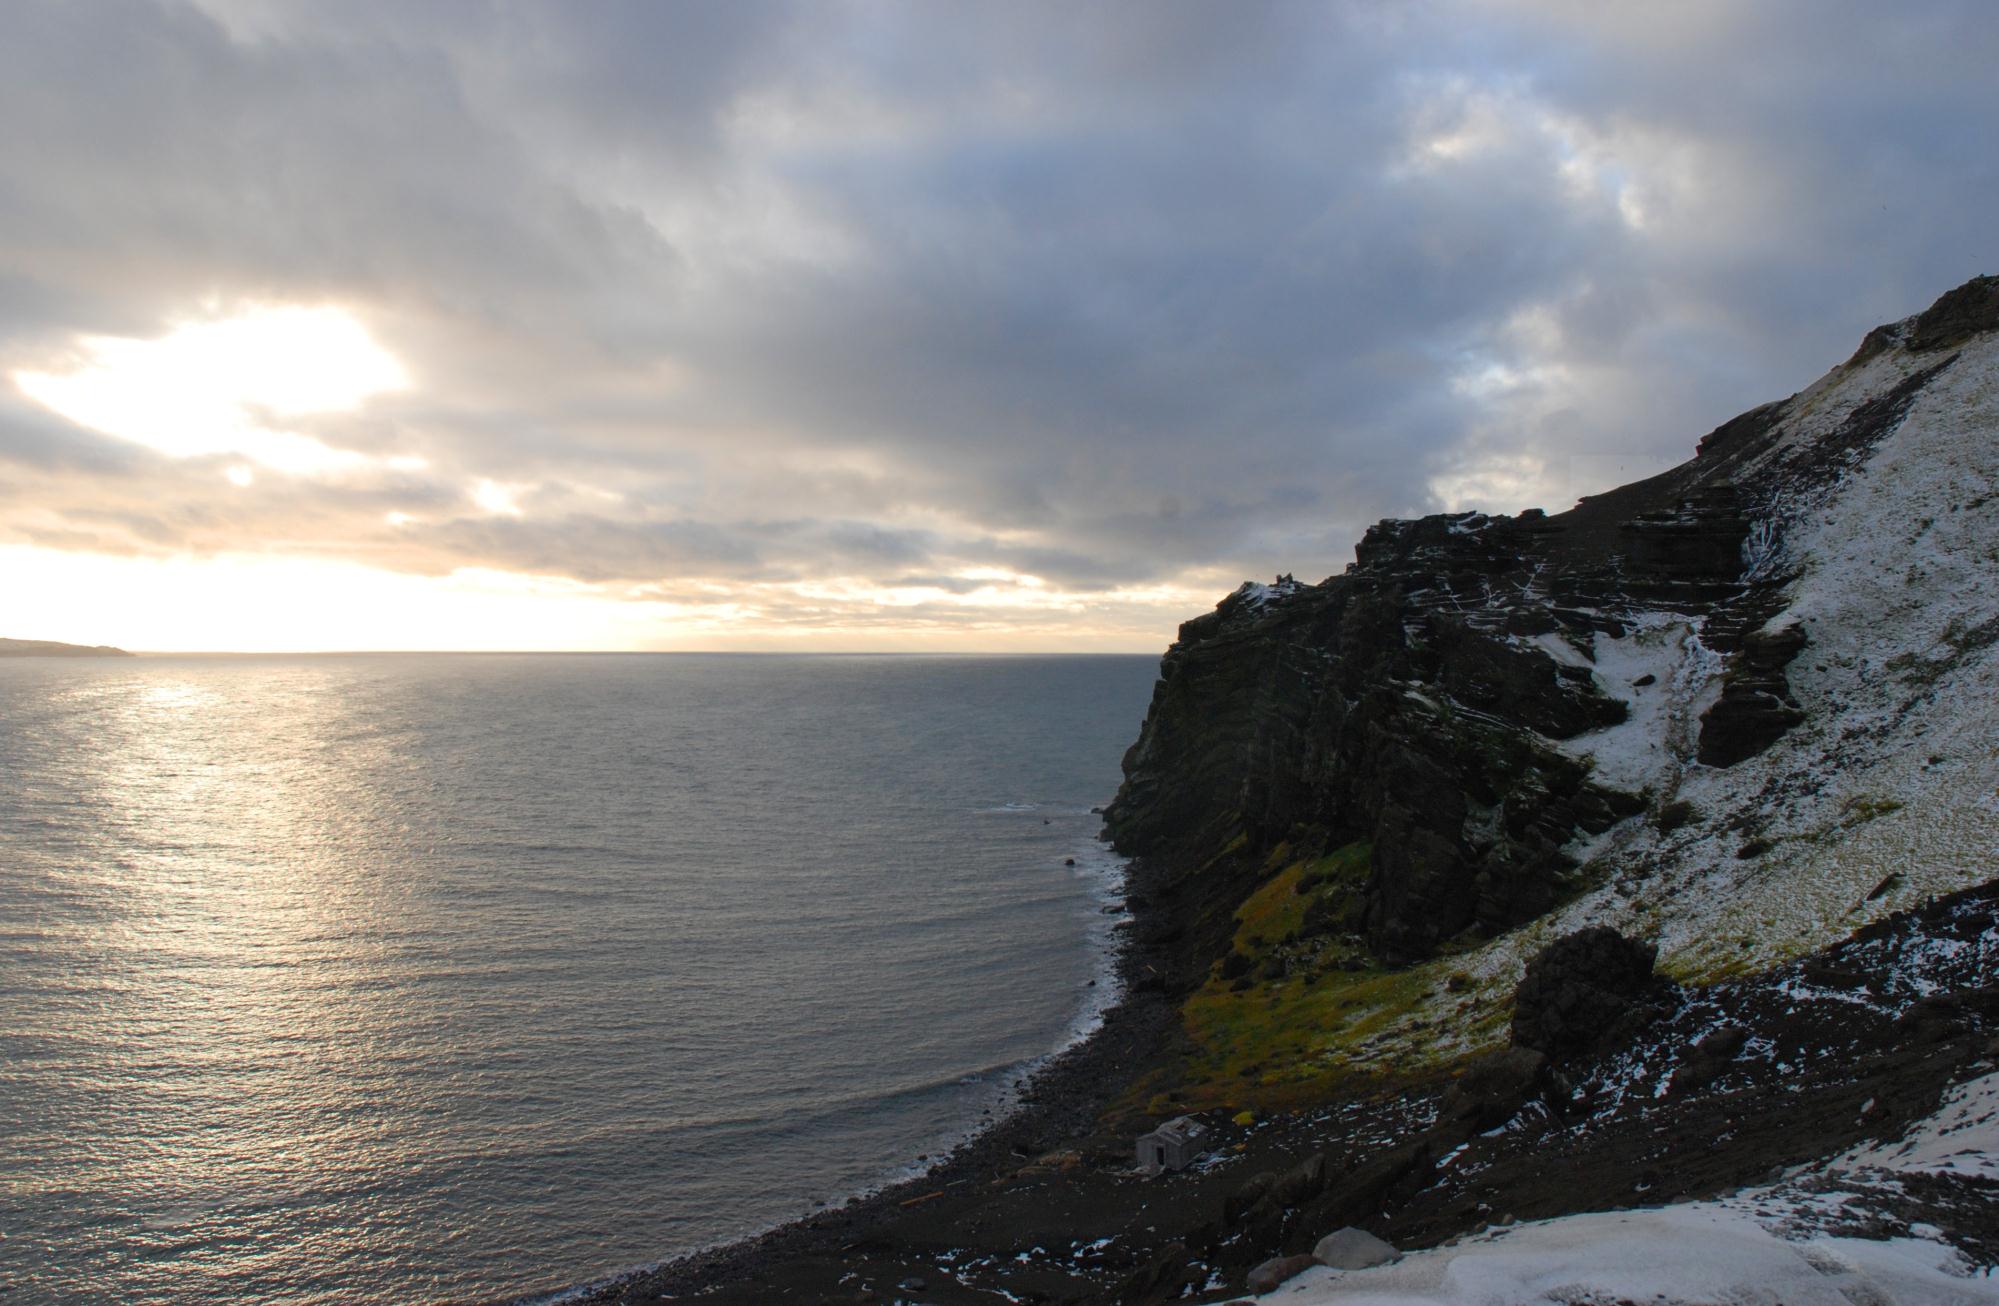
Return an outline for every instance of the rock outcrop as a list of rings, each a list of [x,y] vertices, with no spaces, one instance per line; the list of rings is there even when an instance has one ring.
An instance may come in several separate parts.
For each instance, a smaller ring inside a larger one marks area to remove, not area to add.
[[[1656,946],[1624,936],[1607,927],[1593,927],[1559,938],[1530,961],[1515,994],[1512,1043],[1557,1060],[1624,1042],[1644,1019],[1646,999],[1654,994]]]

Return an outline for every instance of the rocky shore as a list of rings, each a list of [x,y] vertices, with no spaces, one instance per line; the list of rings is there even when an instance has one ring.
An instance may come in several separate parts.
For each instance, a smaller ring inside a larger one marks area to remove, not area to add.
[[[1831,1187],[1830,1157],[1888,1147],[1992,1072],[1999,1054],[1999,588],[1989,583],[1999,533],[1999,278],[1976,278],[1916,316],[1869,333],[1855,355],[1809,388],[1722,425],[1682,467],[1552,515],[1453,514],[1376,526],[1343,576],[1246,585],[1179,631],[1105,829],[1132,864],[1123,968],[1127,995],[1096,1034],[1036,1076],[1024,1105],[922,1178],[764,1235],[591,1290],[589,1302],[1223,1302],[1308,1269],[1324,1237],[1352,1226],[1403,1251],[1450,1246],[1528,1221],[1790,1187],[1742,1216],[1759,1236],[1924,1240],[1951,1274],[1999,1265],[1999,1167],[1944,1165]],[[1200,1162],[1164,1175],[1133,1167],[1134,1137],[1179,1115],[1206,1125]]]
[[[589,1303],[920,1302],[1228,1301],[1242,1294],[1254,1269],[1275,1258],[1303,1257],[1324,1234],[1357,1225],[1402,1250],[1435,1246],[1521,1221],[1727,1195],[1857,1146],[1889,1140],[1936,1109],[1950,1086],[1999,1066],[1999,888],[1979,889],[1890,919],[1829,950],[1769,974],[1691,992],[1647,972],[1621,994],[1592,989],[1598,1007],[1546,994],[1535,1015],[1556,1055],[1517,1045],[1442,1076],[1360,1086],[1349,1100],[1247,1120],[1208,1112],[1213,1155],[1190,1171],[1150,1177],[1134,1171],[1128,1149],[1145,1117],[1121,1101],[1176,1045],[1171,1005],[1159,992],[1137,992],[1096,1035],[1038,1076],[1028,1105],[921,1178],[730,1247],[701,1254],[574,1297]],[[1872,1193],[1869,1202],[1840,1209],[1830,1227],[1885,1237],[1935,1229],[1988,1266],[1999,1265],[1999,1182],[1945,1175]],[[1588,1039],[1608,1010],[1610,1029],[1632,1014],[1625,1037]],[[1540,986],[1591,989],[1588,966]],[[1147,948],[1137,947],[1129,964],[1143,975]]]

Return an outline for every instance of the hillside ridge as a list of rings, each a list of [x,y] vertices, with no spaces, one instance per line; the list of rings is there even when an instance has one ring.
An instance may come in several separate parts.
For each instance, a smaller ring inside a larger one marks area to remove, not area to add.
[[[53,641],[0,638],[0,657],[52,656],[57,657],[129,657],[133,655],[125,650],[106,645],[88,646]]]

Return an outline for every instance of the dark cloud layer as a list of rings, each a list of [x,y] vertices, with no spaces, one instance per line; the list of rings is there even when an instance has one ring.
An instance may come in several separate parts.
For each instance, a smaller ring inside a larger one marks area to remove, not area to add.
[[[0,371],[62,372],[88,336],[148,337],[252,305],[339,305],[403,363],[411,385],[358,408],[269,420],[359,456],[336,474],[230,476],[230,453],[175,458],[66,423],[16,393],[0,393],[0,541],[111,553],[254,552],[351,559],[426,575],[483,566],[686,596],[713,585],[793,586],[767,619],[880,621],[866,589],[930,594],[895,611],[946,621],[986,585],[1091,605],[1151,593],[1143,621],[1230,576],[1337,571],[1367,521],[1463,503],[1509,509],[1590,489],[1684,456],[1702,429],[1817,375],[1867,329],[1994,265],[1999,14],[1982,2],[1605,5],[1565,3],[1031,5],[342,3],[18,0],[0,16]]]

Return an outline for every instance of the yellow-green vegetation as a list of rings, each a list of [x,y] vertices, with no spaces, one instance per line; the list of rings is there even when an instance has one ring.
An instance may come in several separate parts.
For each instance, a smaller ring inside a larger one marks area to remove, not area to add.
[[[1905,804],[1895,799],[1878,799],[1860,796],[1848,800],[1843,806],[1840,828],[1845,829],[1860,825],[1901,810]]]
[[[1353,912],[1368,876],[1370,846],[1356,842],[1323,857],[1295,859],[1287,846],[1275,850],[1268,879],[1238,908],[1233,945],[1242,960],[1217,969],[1181,1009],[1193,1050],[1176,1098],[1181,1109],[1250,1104],[1274,1108],[1322,1099],[1339,1080],[1445,1064],[1499,1037],[1510,1014],[1505,995],[1460,970],[1450,954],[1410,969],[1392,970],[1375,962],[1354,930]]]

